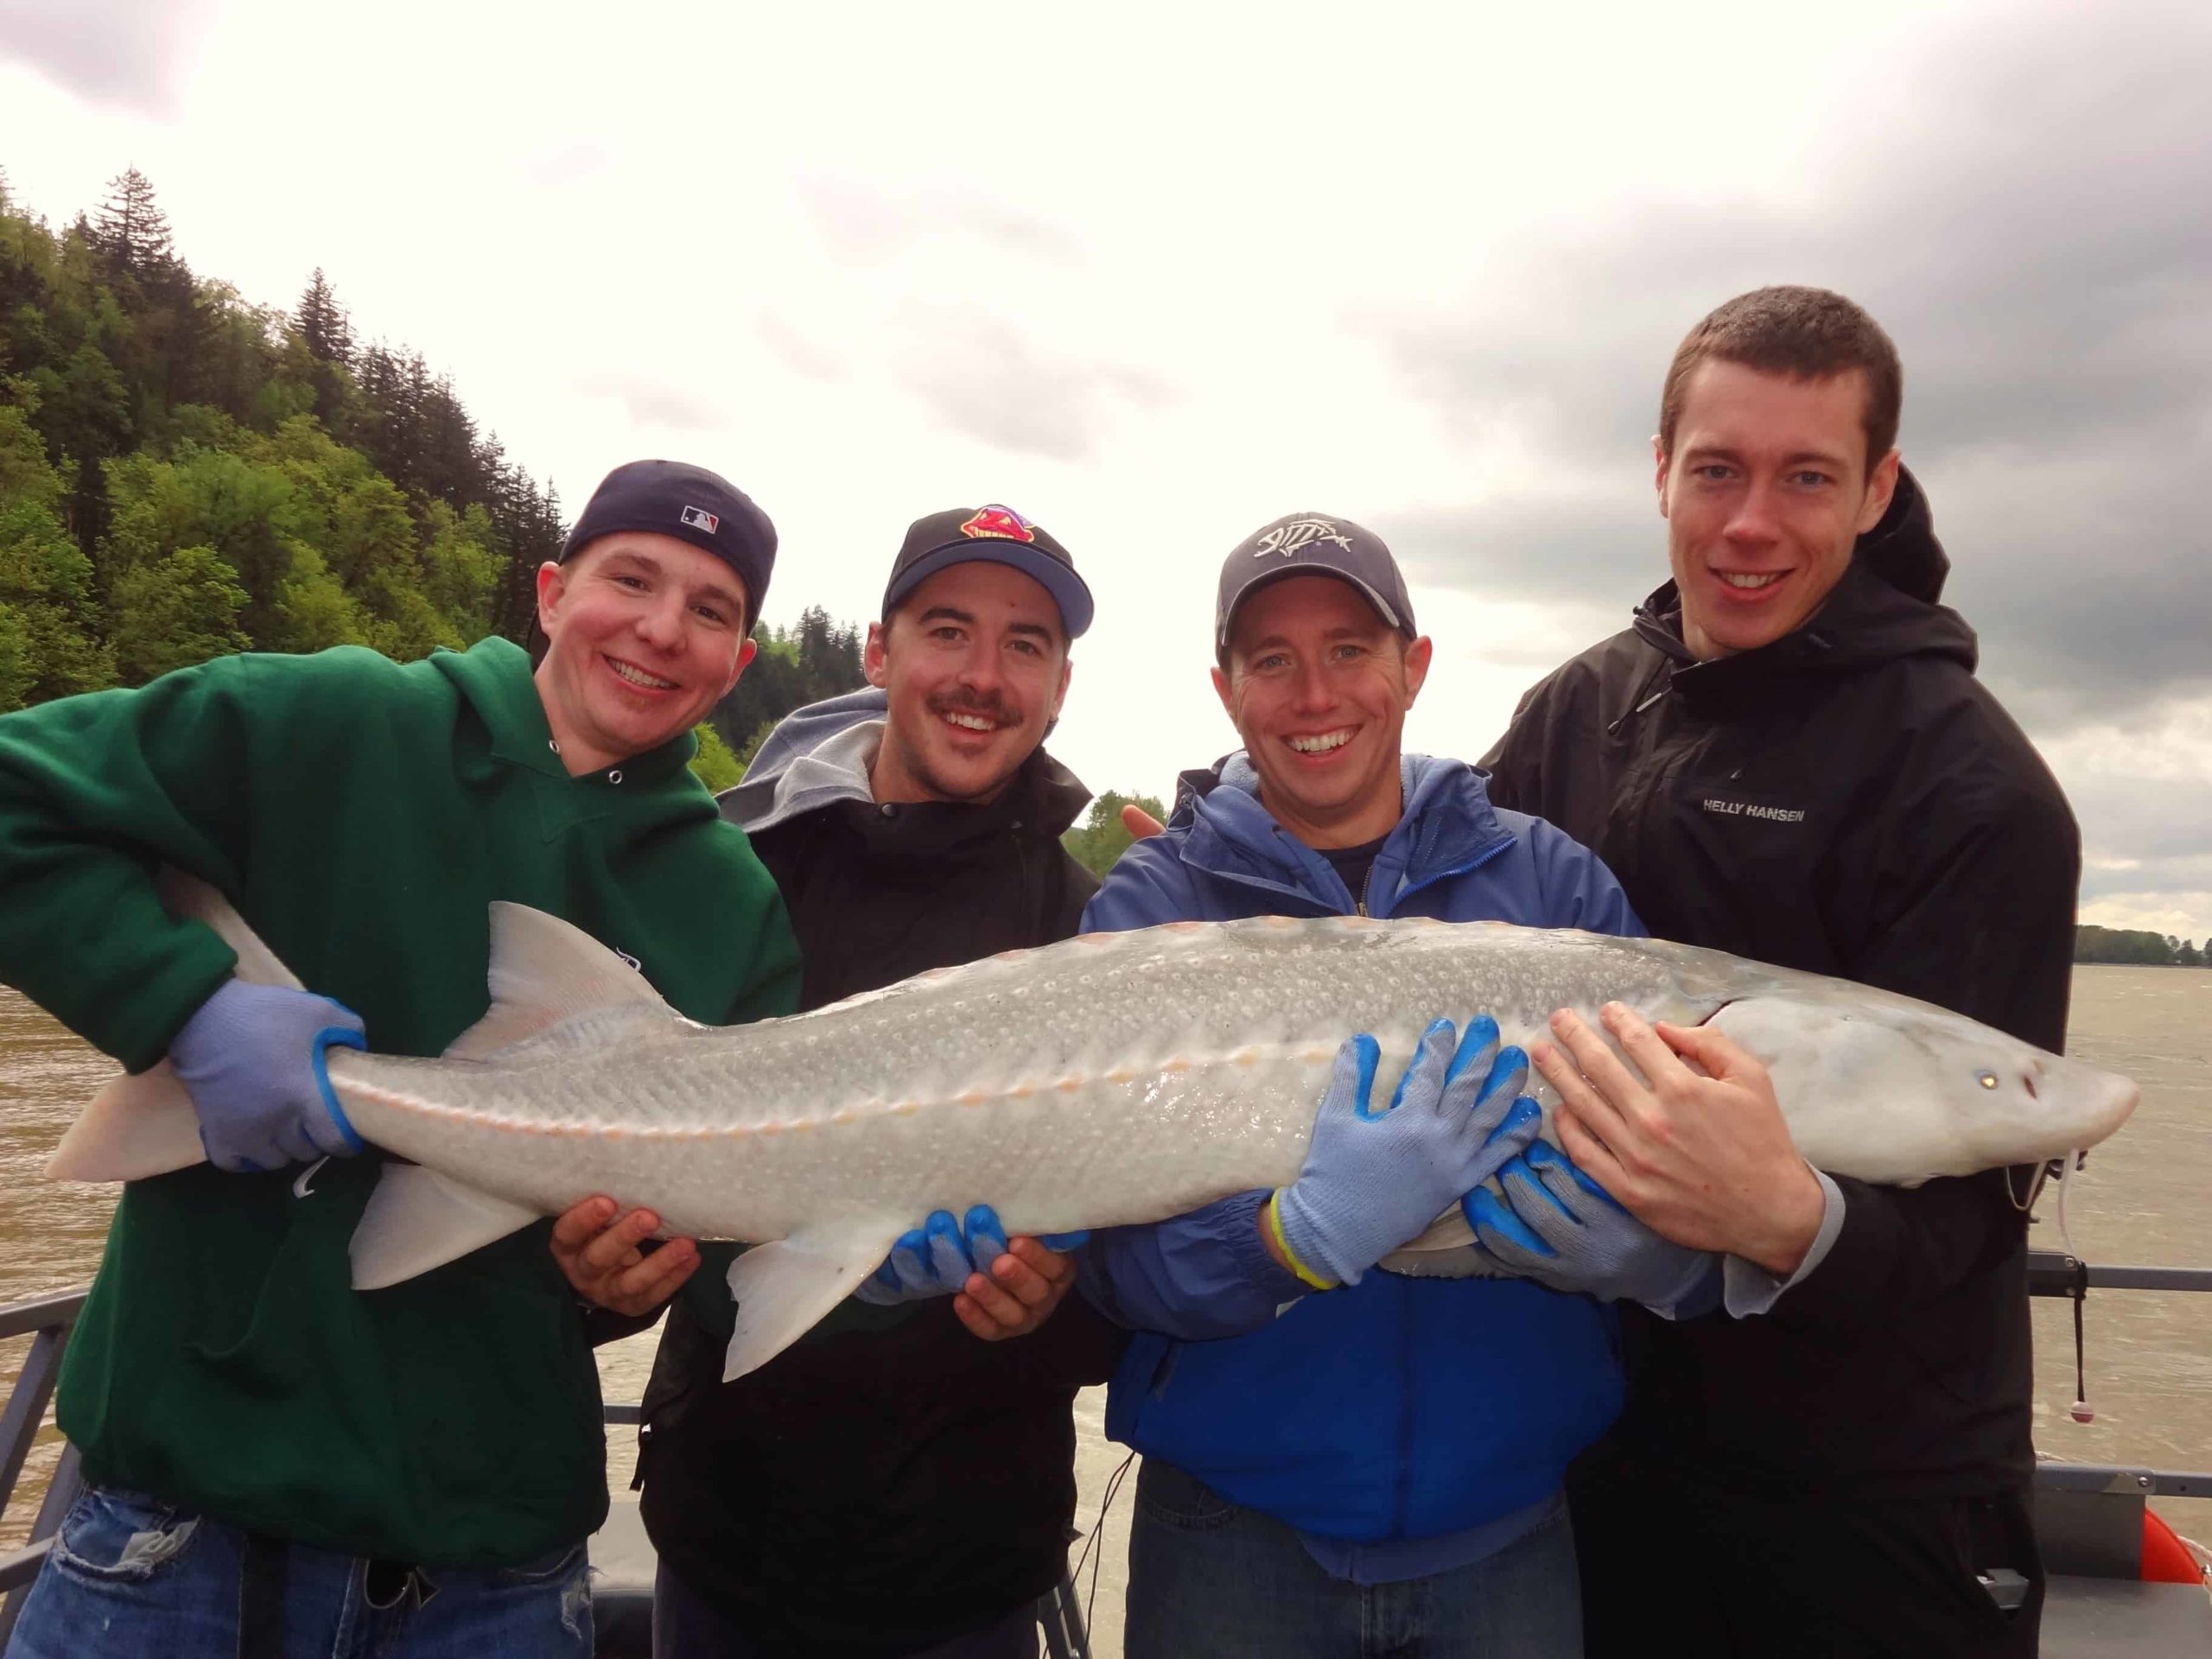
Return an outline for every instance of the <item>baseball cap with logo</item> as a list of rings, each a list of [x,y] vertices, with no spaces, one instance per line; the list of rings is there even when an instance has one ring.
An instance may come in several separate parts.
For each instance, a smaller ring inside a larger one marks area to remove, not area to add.
[[[1222,566],[1217,593],[1216,630],[1217,652],[1226,653],[1236,609],[1253,592],[1274,582],[1299,575],[1327,575],[1344,581],[1359,591],[1385,623],[1410,639],[1417,632],[1402,572],[1381,537],[1347,519],[1307,512],[1288,515],[1268,523],[1238,544]]]
[[[960,563],[983,562],[1004,564],[1031,576],[1047,590],[1059,611],[1070,640],[1084,633],[1093,619],[1093,599],[1065,549],[1045,530],[1001,505],[993,504],[976,508],[957,508],[925,516],[911,524],[896,558],[883,599],[882,616],[887,620],[901,600],[936,572]]]
[[[598,538],[619,531],[645,531],[667,535],[692,543],[728,563],[744,583],[749,607],[747,626],[758,622],[765,601],[777,547],[777,535],[770,519],[749,498],[717,474],[699,467],[664,460],[642,460],[619,466],[607,475],[588,502],[564,543],[560,557],[563,563]]]

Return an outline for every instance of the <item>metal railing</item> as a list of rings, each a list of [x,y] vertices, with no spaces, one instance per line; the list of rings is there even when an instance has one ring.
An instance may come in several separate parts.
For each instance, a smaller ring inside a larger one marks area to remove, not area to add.
[[[0,1307],[0,1340],[30,1334],[32,1344],[0,1417],[0,1512],[5,1511],[51,1400],[71,1329],[86,1300],[81,1290]],[[6,1649],[29,1584],[39,1571],[57,1530],[81,1487],[76,1447],[67,1443],[36,1516],[27,1546],[0,1556],[0,1653]]]

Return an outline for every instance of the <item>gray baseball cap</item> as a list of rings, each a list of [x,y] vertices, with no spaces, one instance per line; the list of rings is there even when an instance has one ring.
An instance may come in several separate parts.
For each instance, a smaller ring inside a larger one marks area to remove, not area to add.
[[[1226,652],[1235,611],[1249,595],[1271,582],[1300,575],[1330,575],[1347,582],[1359,591],[1385,623],[1410,639],[1416,636],[1414,620],[1402,573],[1388,547],[1378,536],[1350,520],[1304,512],[1272,520],[1237,545],[1222,566],[1218,588],[1216,625],[1217,651]]]

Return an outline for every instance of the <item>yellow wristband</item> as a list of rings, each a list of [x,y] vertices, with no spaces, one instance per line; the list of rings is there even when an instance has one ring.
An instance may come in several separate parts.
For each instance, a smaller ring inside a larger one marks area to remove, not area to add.
[[[1295,1275],[1302,1283],[1317,1291],[1326,1291],[1338,1287],[1334,1282],[1319,1277],[1306,1266],[1288,1243],[1282,1228],[1279,1208],[1280,1188],[1270,1196],[1266,1207],[1266,1224],[1270,1236]]]

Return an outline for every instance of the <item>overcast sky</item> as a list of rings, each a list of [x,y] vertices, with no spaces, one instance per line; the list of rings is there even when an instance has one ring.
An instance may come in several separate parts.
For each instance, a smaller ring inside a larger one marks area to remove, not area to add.
[[[1194,7],[278,4],[272,0],[0,0],[0,157],[19,203],[65,222],[130,164],[150,175],[193,269],[287,307],[321,264],[362,334],[421,349],[520,463],[577,506],[609,465],[649,453],[711,465],[756,496],[784,536],[770,620],[813,602],[866,620],[907,520],[944,506],[1006,501],[1067,543],[1100,601],[1055,748],[1091,785],[1167,792],[1173,773],[1235,746],[1206,678],[1211,588],[1220,559],[1244,532],[1293,509],[1340,513],[1383,533],[1404,560],[1438,664],[1408,728],[1413,747],[1473,758],[1500,732],[1522,689],[1614,628],[1665,572],[1648,453],[1661,374],[1688,324],[1732,292],[1777,280],[1835,286],[1866,304],[1898,341],[1908,374],[1902,442],[1955,565],[1948,597],[1981,632],[1984,671],[2067,784],[2086,832],[2085,919],[2203,938],[2212,930],[2212,7],[1890,4],[1491,8]]]

